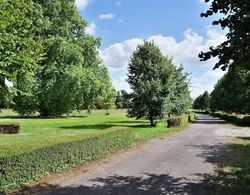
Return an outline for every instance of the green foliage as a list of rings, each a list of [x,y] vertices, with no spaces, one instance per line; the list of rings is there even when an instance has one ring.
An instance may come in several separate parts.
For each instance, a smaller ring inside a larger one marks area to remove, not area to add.
[[[196,98],[193,103],[193,107],[194,109],[203,110],[208,110],[210,107],[210,95],[206,90],[204,93]]]
[[[250,124],[250,116],[244,116],[242,117],[235,115],[224,114],[216,112],[217,113],[209,113],[213,116],[218,117],[224,120],[240,126],[248,126],[249,128]]]
[[[5,123],[0,123],[0,134],[18,134],[20,130],[20,126],[19,124]]]
[[[85,139],[77,141],[69,142],[51,146],[32,151],[33,152],[24,153],[16,156],[12,156],[0,158],[0,191],[4,191],[8,188],[15,187],[22,185],[31,180],[40,178],[50,173],[59,172],[64,170],[73,165],[77,165],[82,164],[87,161],[93,160],[102,157],[108,153],[124,148],[131,144],[134,138],[132,132],[130,128],[122,127],[118,127],[105,130],[103,134]]]
[[[120,90],[122,91],[118,91],[116,97],[115,104],[117,109],[123,109],[128,108],[129,103],[130,99],[130,94],[129,94],[124,90]]]
[[[250,112],[250,87],[249,89],[250,83],[250,71],[244,69],[240,67],[237,67],[233,68],[229,68],[228,72],[219,80],[215,86],[214,90],[212,91],[211,96],[210,106],[212,111],[221,111],[231,113],[236,112],[234,113],[246,114]]]
[[[6,87],[4,81],[6,77],[13,83],[12,94],[14,95],[13,106],[14,110],[22,115],[31,115],[38,112],[41,116],[50,117],[59,116],[70,112],[76,109],[93,109],[98,104],[107,109],[111,108],[114,100],[114,93],[108,73],[107,69],[99,58],[97,47],[98,48],[100,44],[100,40],[92,37],[85,32],[87,24],[85,20],[81,17],[75,5],[75,1],[69,0],[50,0],[46,1],[40,0],[17,1],[5,0],[0,3],[1,10],[0,17],[0,72],[0,83],[1,95],[4,94]]]
[[[249,15],[250,5],[249,0],[241,0],[237,1],[233,0],[207,0],[205,1],[211,3],[210,8],[206,12],[201,14],[202,17],[208,17],[218,13],[220,13],[219,19],[213,22],[213,25],[220,25],[222,29],[228,29],[227,40],[218,46],[216,47],[211,47],[209,51],[205,53],[201,52],[198,56],[204,61],[209,59],[212,57],[218,57],[219,59],[214,68],[220,67],[224,70],[230,66],[240,66],[248,70],[250,69],[250,63],[249,65],[250,57],[250,49],[249,45],[250,41],[250,19]]]
[[[140,118],[145,117],[150,120],[151,126],[155,125],[155,121],[157,118],[161,118],[166,115],[175,114],[179,114],[183,112],[189,105],[189,100],[191,100],[188,89],[188,85],[186,81],[186,75],[182,74],[183,68],[176,68],[171,59],[164,57],[160,50],[153,42],[149,42],[145,41],[142,45],[138,45],[137,49],[133,54],[129,63],[129,68],[128,81],[133,91],[130,96],[131,98],[129,104],[128,115],[131,117],[135,117]]]
[[[181,118],[179,117],[172,117],[167,119],[167,123],[168,127],[176,127],[181,125]]]

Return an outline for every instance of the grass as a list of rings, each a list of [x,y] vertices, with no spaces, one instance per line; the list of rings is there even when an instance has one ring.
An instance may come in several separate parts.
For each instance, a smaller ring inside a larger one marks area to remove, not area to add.
[[[87,112],[73,113],[71,115],[60,118],[51,119],[31,118],[21,118],[15,113],[10,110],[3,110],[0,114],[0,123],[10,122],[11,123],[19,123],[21,127],[20,134],[14,135],[0,135],[0,157],[16,155],[34,150],[40,148],[56,144],[61,143],[84,139],[96,135],[104,133],[106,129],[113,127],[131,127],[135,134],[135,142],[149,139],[157,136],[161,136],[187,127],[188,123],[186,120],[182,126],[183,127],[173,128],[167,128],[164,121],[160,121],[156,127],[148,127],[148,120],[136,120],[132,118],[127,118],[125,110],[114,110],[110,111],[110,115],[105,115],[106,111],[102,110],[93,111],[90,116]]]
[[[210,176],[207,178],[207,182],[212,185],[213,193],[210,194],[237,194],[246,195],[250,194],[250,137],[242,137],[238,138],[231,143],[226,146],[222,151],[220,159],[218,159],[218,168],[216,176]]]

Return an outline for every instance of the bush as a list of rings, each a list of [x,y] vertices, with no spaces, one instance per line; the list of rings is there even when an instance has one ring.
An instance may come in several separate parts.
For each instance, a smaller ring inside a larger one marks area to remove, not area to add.
[[[0,124],[0,134],[18,134],[20,130],[20,125],[18,124],[9,124],[5,123],[7,124]]]
[[[246,116],[242,118],[239,117],[234,115],[230,115],[218,113],[211,113],[209,114],[215,117],[218,117],[224,120],[232,123],[237,125],[244,126],[250,126],[250,116]]]
[[[179,117],[171,117],[173,118],[169,118],[167,121],[168,127],[174,127],[182,125],[181,124],[182,119]]]
[[[195,113],[190,113],[188,116],[188,122],[192,122],[196,120],[196,116]]]
[[[244,126],[250,126],[250,116],[245,116],[244,118],[243,116],[242,123],[241,125]]]
[[[0,158],[0,192],[10,188],[17,187],[22,185],[32,180],[40,178],[50,173],[60,172],[64,170],[73,165],[80,165],[87,161],[93,160],[102,157],[106,154],[128,146],[131,144],[134,139],[133,133],[130,128],[121,127],[120,129],[115,128],[111,128],[101,135],[95,136],[78,141],[63,143],[47,147],[38,149],[28,153],[24,153],[19,155],[13,156],[9,156]]]

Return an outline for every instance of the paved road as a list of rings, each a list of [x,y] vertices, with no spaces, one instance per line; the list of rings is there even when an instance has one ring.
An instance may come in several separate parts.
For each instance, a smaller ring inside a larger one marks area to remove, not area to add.
[[[134,151],[126,152],[112,159],[112,162],[95,167],[95,169],[86,173],[77,174],[73,176],[67,176],[62,180],[55,181],[51,184],[44,185],[33,189],[33,193],[48,194],[79,194],[98,195],[109,194],[115,195],[152,194],[210,194],[212,187],[206,183],[206,179],[213,176],[220,153],[226,145],[227,141],[226,132],[235,131],[233,126],[225,126],[223,121],[206,115],[199,115],[199,120],[184,131],[177,133],[165,138],[158,138],[153,140]]]

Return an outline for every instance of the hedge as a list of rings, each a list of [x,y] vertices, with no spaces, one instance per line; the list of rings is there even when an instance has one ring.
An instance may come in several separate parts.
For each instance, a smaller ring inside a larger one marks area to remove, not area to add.
[[[239,117],[234,115],[230,115],[218,113],[211,113],[209,114],[215,117],[218,117],[226,121],[242,126],[250,126],[250,116],[245,116],[242,118]]]
[[[18,124],[0,123],[0,134],[18,134],[20,130],[20,125]]]
[[[51,173],[60,172],[65,170],[71,166],[76,165],[80,165],[87,161],[97,159],[104,156],[105,154],[110,153],[128,146],[132,143],[134,139],[134,135],[131,129],[124,127],[117,127],[106,130],[106,132],[100,135],[88,138],[82,140],[59,144],[43,148],[38,149],[28,153],[24,153],[16,156],[12,156],[0,158],[0,192],[12,188],[21,186],[32,180],[41,178]]]
[[[182,119],[179,117],[172,117],[168,119],[167,122],[168,127],[176,127],[181,125],[181,123]]]

